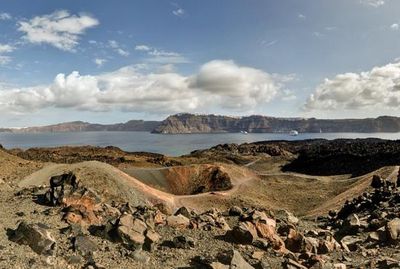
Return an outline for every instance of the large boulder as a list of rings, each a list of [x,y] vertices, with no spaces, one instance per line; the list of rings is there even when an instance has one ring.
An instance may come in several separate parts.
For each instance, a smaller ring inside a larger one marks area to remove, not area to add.
[[[256,228],[253,223],[252,223],[248,221],[244,222],[241,222],[230,231],[227,232],[227,236],[231,237],[234,241],[243,244],[252,244],[255,239],[257,239],[257,232]]]
[[[149,251],[153,251],[155,247],[155,246],[159,241],[161,238],[160,234],[159,234],[153,230],[147,230],[145,234],[145,241],[144,248]]]
[[[142,234],[138,232],[133,230],[126,226],[119,226],[117,230],[119,236],[125,246],[130,249],[141,249],[143,245],[145,242],[145,236]]]
[[[265,239],[269,242],[273,249],[277,250],[278,251],[284,251],[285,249],[285,244],[281,237],[278,235],[275,229],[275,226],[262,222],[258,221],[255,226],[258,234],[260,237]]]
[[[400,239],[400,218],[395,218],[387,223],[386,228],[388,238],[393,241]]]
[[[186,217],[180,214],[176,216],[168,216],[166,222],[167,220],[167,225],[172,227],[175,228],[187,228],[190,224],[190,220]]]
[[[215,268],[244,269],[254,269],[254,267],[249,264],[242,256],[239,251],[233,249],[219,255],[219,262],[213,262],[214,266],[211,268]]]
[[[49,228],[45,225],[40,223],[34,224],[29,224],[25,222],[21,222],[15,231],[12,232],[9,239],[19,244],[29,245],[31,249],[37,253],[43,255],[53,255],[55,248],[56,243],[49,230]]]
[[[135,218],[130,214],[124,214],[119,218],[118,222],[117,233],[119,238],[126,247],[130,249],[142,249],[144,243],[146,238],[145,235],[145,231],[147,230],[147,226],[142,220]]]
[[[73,245],[74,251],[78,252],[82,255],[85,256],[93,254],[98,249],[96,244],[87,236],[81,235],[77,235],[73,240]]]
[[[385,181],[378,175],[373,175],[373,177],[371,183],[371,187],[378,189],[384,186]]]
[[[195,241],[190,237],[182,235],[174,237],[173,242],[174,247],[177,248],[186,249],[190,249],[195,247]]]

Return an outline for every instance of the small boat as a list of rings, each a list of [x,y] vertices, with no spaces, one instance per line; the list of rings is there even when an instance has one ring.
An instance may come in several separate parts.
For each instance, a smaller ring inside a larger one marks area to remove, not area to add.
[[[240,131],[241,134],[248,134],[248,132],[246,131]]]
[[[298,136],[299,134],[297,130],[291,130],[289,134],[292,136]]]

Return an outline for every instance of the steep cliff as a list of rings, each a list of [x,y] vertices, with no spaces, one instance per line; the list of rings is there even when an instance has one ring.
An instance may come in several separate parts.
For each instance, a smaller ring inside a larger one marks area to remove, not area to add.
[[[36,127],[30,127],[19,129],[13,129],[7,131],[18,133],[33,133],[56,132],[77,132],[100,131],[147,131],[149,132],[158,126],[161,123],[157,121],[132,120],[125,123],[109,124],[94,124],[86,122],[79,121],[63,123],[52,125]]]
[[[303,133],[330,132],[359,132],[363,133],[374,132],[400,132],[400,118],[396,117],[383,116],[378,118],[356,119],[331,119],[299,118],[279,118],[255,115],[244,117],[234,117],[211,115],[176,114],[169,117],[153,130],[154,133],[164,133],[168,134],[187,133],[206,133],[229,132],[238,132],[245,131],[251,133],[286,133],[292,130],[296,130]]]

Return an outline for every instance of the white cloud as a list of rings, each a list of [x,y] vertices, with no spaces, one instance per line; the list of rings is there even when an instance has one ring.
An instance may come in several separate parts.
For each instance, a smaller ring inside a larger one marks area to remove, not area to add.
[[[277,40],[273,40],[268,42],[265,40],[264,40],[260,43],[263,45],[267,47],[269,47],[274,45],[279,41]]]
[[[96,58],[93,60],[94,62],[97,66],[98,67],[100,67],[104,65],[104,63],[108,62],[107,61],[106,59],[100,58]]]
[[[172,11],[173,15],[180,17],[184,16],[185,14],[185,10],[181,8],[177,8],[177,9]]]
[[[8,13],[2,12],[4,13],[0,13],[0,20],[11,20],[12,18],[12,16]]]
[[[385,0],[360,0],[360,4],[361,3],[368,6],[375,7],[379,7],[385,4]]]
[[[303,20],[307,18],[306,17],[304,14],[299,13],[298,16],[298,18]]]
[[[277,94],[281,86],[277,83],[271,75],[260,70],[248,67],[237,66],[233,61],[214,60],[203,65],[200,69],[198,73],[190,78],[189,87],[198,89],[212,96],[219,99],[220,106],[230,109],[239,110],[244,110],[255,107],[260,103],[267,103],[273,99]]]
[[[1,44],[0,42],[0,54],[4,53],[8,53],[14,51],[15,49],[16,48],[12,46],[7,44]]]
[[[0,65],[6,65],[12,61],[12,57],[5,55],[2,54],[9,53],[15,50],[16,48],[10,45],[6,44],[1,44],[0,42]]]
[[[122,56],[126,56],[125,57],[130,55],[130,53],[126,50],[123,49],[117,41],[113,40],[109,40],[108,42],[108,46],[111,48],[117,53]]]
[[[140,51],[150,51],[151,49],[149,46],[145,45],[136,45],[135,48],[135,50]]]
[[[130,53],[127,51],[120,48],[116,49],[116,52],[122,56],[129,56]]]
[[[119,45],[117,41],[113,40],[109,40],[108,43],[110,47],[116,49],[114,48],[119,48]]]
[[[179,53],[170,51],[167,51],[155,48],[148,45],[140,44],[142,45],[137,45],[135,48],[136,51],[140,51],[145,53],[149,56],[150,56],[146,61],[151,63],[166,64],[176,64],[187,63],[189,62],[184,56]]]
[[[316,31],[312,33],[312,35],[318,38],[322,37],[325,35],[320,32]]]
[[[337,27],[335,26],[328,26],[323,29],[326,31],[333,31],[337,29]]]
[[[369,109],[397,109],[400,105],[400,63],[391,63],[387,65],[379,67],[374,67],[371,71],[358,73],[350,73],[340,74],[332,79],[327,79],[317,87],[314,93],[310,95],[304,107],[306,111],[317,110],[339,110],[344,109],[348,110]]]
[[[175,52],[171,52],[160,50],[154,49],[150,51],[149,50],[149,55],[155,56],[159,56],[164,57],[164,56],[168,57],[173,56],[179,56],[180,54]]]
[[[34,87],[20,88],[11,88],[0,90],[0,112],[27,113],[51,107],[93,111],[104,111],[115,110],[145,112],[158,114],[163,113],[173,113],[185,111],[192,112],[198,110],[223,108],[234,111],[249,111],[266,104],[278,96],[282,86],[278,78],[263,71],[249,67],[240,66],[231,61],[215,60],[202,65],[198,72],[189,77],[173,72],[172,66],[167,66],[166,72],[158,73],[146,71],[142,67],[128,66],[115,71],[95,76],[87,75],[81,75],[77,72],[73,72],[69,75],[58,74],[52,84]]]
[[[0,65],[5,65],[11,62],[12,60],[13,59],[9,56],[0,55]]]
[[[393,24],[389,27],[393,30],[399,30],[400,27],[398,23],[395,23]]]
[[[292,101],[297,99],[297,97],[294,92],[293,90],[285,89],[284,89],[279,92],[279,98],[284,101]]]
[[[18,21],[19,26],[18,30],[24,33],[23,39],[31,43],[38,44],[48,44],[65,51],[74,51],[74,49],[79,43],[80,36],[84,34],[87,29],[98,25],[99,21],[95,18],[89,15],[82,14],[78,15],[71,15],[67,10],[61,10],[48,15],[37,16],[27,21]]]

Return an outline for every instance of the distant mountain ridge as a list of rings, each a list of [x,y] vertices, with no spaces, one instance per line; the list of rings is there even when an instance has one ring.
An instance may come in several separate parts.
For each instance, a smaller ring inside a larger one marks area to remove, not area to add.
[[[58,132],[79,132],[102,131],[145,131],[149,132],[156,128],[160,123],[159,121],[130,120],[130,121],[124,123],[110,124],[96,124],[80,121],[76,121],[57,124],[45,126],[33,127],[21,128],[17,129],[13,128],[12,129],[8,128],[2,129],[0,127],[0,132],[26,133],[35,133]]]
[[[301,133],[315,133],[322,132],[327,133],[350,132],[368,133],[379,132],[400,132],[400,117],[383,116],[376,118],[354,119],[327,119],[305,118],[282,118],[257,115],[241,117],[235,117],[219,115],[198,115],[186,113],[174,114],[162,121],[155,121],[133,120],[124,123],[108,124],[98,124],[79,121],[68,122],[45,126],[18,128],[0,128],[0,132],[26,133],[67,132],[116,131],[140,131],[165,134],[215,133],[236,133],[240,132],[257,133],[288,133],[292,130],[296,130]]]
[[[400,132],[400,117],[382,116],[377,118],[355,119],[327,119],[305,118],[281,118],[262,116],[257,115],[242,117],[236,117],[213,115],[198,115],[183,113],[170,116],[154,129],[153,133],[175,134],[182,133],[234,133],[238,132],[259,133],[287,133],[293,130],[303,133],[311,133],[326,132],[330,133],[345,132],[358,132],[362,133],[385,132]]]

